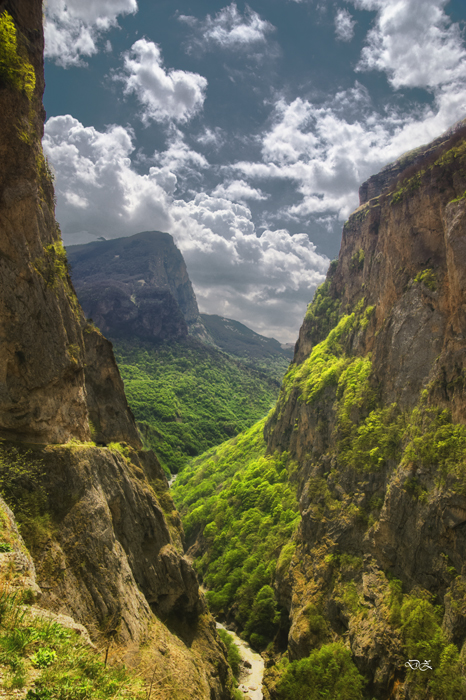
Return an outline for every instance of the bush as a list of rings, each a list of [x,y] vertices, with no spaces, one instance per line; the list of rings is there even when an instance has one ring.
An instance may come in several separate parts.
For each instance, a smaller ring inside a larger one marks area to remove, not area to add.
[[[227,647],[227,659],[229,664],[236,679],[238,680],[240,671],[241,663],[242,660],[237,646],[234,641],[233,637],[224,629],[218,629],[219,636]]]
[[[350,651],[339,641],[328,645],[324,645],[318,650],[314,651],[306,658],[289,664],[280,678],[277,685],[277,697],[281,700],[320,700],[325,697],[334,700],[362,700],[365,681],[358,671],[352,660]]]

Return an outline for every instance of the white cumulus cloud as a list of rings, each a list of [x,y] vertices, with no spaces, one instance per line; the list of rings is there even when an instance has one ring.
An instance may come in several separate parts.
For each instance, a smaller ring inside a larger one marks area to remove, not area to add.
[[[278,99],[271,126],[262,138],[262,160],[238,163],[231,169],[253,183],[269,180],[287,180],[295,184],[302,198],[278,213],[299,220],[310,217],[322,221],[332,221],[334,216],[344,219],[358,203],[357,192],[360,184],[386,164],[414,147],[427,143],[464,117],[466,101],[466,48],[459,26],[451,22],[444,12],[445,0],[351,0],[358,9],[378,11],[367,37],[358,66],[359,71],[373,69],[385,72],[393,88],[419,88],[427,90],[430,103],[407,103],[405,109],[394,107],[377,112],[366,89],[356,81],[355,88],[341,91],[324,102],[316,103],[299,97],[290,101]]]
[[[229,199],[236,187],[238,193],[262,196],[240,180],[225,185],[223,195],[218,188],[214,195],[200,192],[187,200],[176,197],[179,173],[190,167],[208,166],[207,161],[184,145],[180,132],[174,129],[168,148],[154,157],[156,164],[142,174],[134,169],[131,158],[135,150],[133,133],[128,129],[114,125],[101,132],[92,127],[85,127],[76,119],[68,115],[50,118],[46,124],[44,149],[56,173],[57,214],[67,246],[101,236],[109,238],[131,235],[143,230],[160,230],[170,232],[183,253],[202,310],[239,319],[259,331],[287,342],[293,341],[306,307],[317,285],[323,281],[329,260],[318,253],[306,234],[291,235],[287,230],[256,232],[250,209],[243,201]]]
[[[126,94],[135,93],[143,107],[143,119],[146,123],[151,120],[162,122],[167,121],[186,122],[202,109],[205,98],[205,93],[207,86],[207,80],[199,74],[181,70],[166,70],[163,65],[161,50],[156,44],[146,39],[141,39],[134,43],[131,49],[124,57],[124,72],[117,77],[124,82]]]
[[[261,190],[252,187],[243,180],[234,180],[226,183],[219,184],[212,192],[212,196],[228,199],[232,201],[253,200],[259,201],[268,199],[268,195],[264,194]]]
[[[338,39],[345,42],[351,41],[354,35],[354,27],[356,23],[352,18],[351,14],[345,9],[339,9],[335,17],[335,32]]]
[[[84,64],[83,57],[94,55],[98,52],[98,43],[103,34],[112,27],[117,25],[117,16],[135,13],[138,8],[136,0],[48,0],[45,6],[45,56],[63,67]]]
[[[228,49],[242,49],[266,43],[267,35],[275,30],[274,26],[266,20],[261,19],[259,14],[246,5],[245,13],[241,15],[235,2],[221,9],[215,16],[208,15],[204,20],[199,20],[193,16],[179,15],[178,19],[196,30],[195,44],[204,48],[216,45]]]
[[[362,182],[385,165],[415,147],[429,142],[463,117],[466,100],[466,88],[451,90],[447,86],[438,91],[434,105],[404,113],[393,110],[388,113],[379,113],[374,109],[364,88],[358,84],[354,88],[340,93],[324,104],[316,104],[298,97],[289,103],[281,99],[276,105],[275,118],[271,127],[262,138],[262,160],[252,162],[244,161],[234,164],[231,169],[251,181],[286,180],[294,182],[302,199],[280,211],[280,215],[298,220],[312,216],[336,215],[343,221],[358,204],[358,188]],[[351,109],[360,113],[355,117]]]
[[[461,28],[450,20],[443,8],[448,4],[448,0],[352,0],[357,8],[378,11],[374,26],[367,35],[367,44],[363,50],[359,66],[360,70],[377,70],[385,72],[394,88],[409,87],[418,87],[433,89],[448,83],[464,82],[466,70],[466,55]]]

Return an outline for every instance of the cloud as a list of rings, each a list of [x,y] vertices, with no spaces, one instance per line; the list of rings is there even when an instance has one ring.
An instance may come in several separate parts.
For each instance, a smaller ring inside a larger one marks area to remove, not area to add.
[[[377,10],[373,28],[368,33],[358,66],[358,71],[376,69],[386,73],[393,88],[420,88],[426,90],[424,102],[405,102],[406,108],[390,106],[388,94],[386,107],[377,111],[367,90],[357,81],[352,89],[342,91],[320,103],[298,98],[288,102],[282,98],[277,101],[270,127],[262,138],[262,157],[260,161],[235,163],[231,171],[254,184],[271,180],[293,182],[301,196],[301,200],[279,210],[276,215],[294,220],[333,221],[334,216],[344,219],[358,203],[357,194],[359,185],[383,166],[414,147],[427,143],[439,135],[464,116],[466,100],[466,50],[459,26],[452,23],[443,11],[445,0],[352,0],[357,9]]]
[[[135,94],[143,106],[143,112],[142,117],[144,122],[155,121],[162,122],[167,121],[186,122],[202,109],[205,98],[205,93],[207,86],[207,80],[199,74],[181,70],[165,70],[160,49],[156,44],[146,39],[141,39],[134,43],[130,51],[124,55],[124,73],[117,74],[116,79],[123,81],[125,86],[124,90],[126,94]]]
[[[217,149],[223,145],[224,141],[223,133],[221,127],[215,127],[211,130],[209,127],[205,127],[202,133],[195,137],[196,141],[203,146],[213,147]]]
[[[220,184],[213,190],[212,195],[214,197],[218,197],[227,199],[231,201],[254,200],[259,201],[268,199],[268,195],[263,193],[260,189],[253,188],[243,180],[234,180],[226,184]]]
[[[367,35],[367,44],[363,49],[358,70],[378,70],[386,73],[392,86],[396,89],[403,87],[418,87],[432,90],[446,84],[464,82],[466,70],[466,56],[461,29],[458,24],[452,22],[443,9],[449,0],[367,0],[352,0],[357,9],[378,10],[374,26]]]
[[[346,42],[351,41],[354,35],[354,27],[356,23],[352,18],[351,14],[345,9],[339,9],[335,17],[335,31],[337,39]]]
[[[336,215],[343,221],[358,204],[357,192],[360,184],[384,165],[417,146],[428,142],[450,127],[452,123],[464,117],[464,106],[466,102],[466,86],[443,86],[437,91],[433,106],[416,107],[406,112],[392,110],[380,113],[375,110],[365,89],[357,83],[353,89],[341,92],[323,104],[317,104],[298,98],[289,103],[282,99],[276,104],[274,121],[262,140],[262,160],[253,162],[243,161],[232,165],[231,172],[239,173],[250,182],[280,180],[293,182],[301,196],[301,200],[281,209],[276,215],[298,221],[306,220],[310,217]]]
[[[101,236],[108,238],[130,235],[143,230],[160,230],[170,232],[183,253],[201,308],[205,311],[239,319],[259,331],[287,342],[294,340],[304,312],[316,286],[323,281],[329,260],[318,253],[306,234],[291,235],[287,230],[265,231],[258,237],[248,205],[230,198],[235,190],[239,193],[263,196],[241,181],[233,181],[224,186],[223,195],[218,187],[215,196],[200,192],[189,199],[176,198],[178,178],[186,168],[208,167],[207,161],[186,146],[179,131],[174,129],[166,151],[156,154],[153,161],[157,163],[142,174],[134,169],[131,158],[134,153],[134,136],[130,129],[114,125],[101,132],[92,127],[85,127],[76,119],[68,115],[50,118],[46,123],[44,149],[56,173],[57,215],[67,245]]]
[[[84,65],[83,56],[92,56],[98,52],[98,43],[103,34],[112,27],[117,26],[117,16],[135,13],[138,8],[136,0],[49,0],[46,4],[45,25],[44,29],[45,39],[45,53],[46,57],[65,68],[74,65]]]
[[[266,43],[268,34],[275,31],[275,27],[268,21],[261,19],[259,14],[246,5],[244,16],[239,12],[236,3],[232,3],[222,9],[213,17],[209,15],[203,20],[199,20],[193,16],[179,15],[178,19],[192,28],[196,33],[196,37],[191,45],[206,49],[216,46],[225,49],[243,50]]]

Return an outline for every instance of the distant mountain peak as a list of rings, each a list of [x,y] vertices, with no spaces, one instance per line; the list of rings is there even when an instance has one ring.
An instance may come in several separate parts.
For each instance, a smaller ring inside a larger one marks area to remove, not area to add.
[[[182,255],[170,234],[158,231],[144,231],[129,237],[97,241],[67,248],[68,259],[72,267],[74,284],[84,311],[104,332],[112,337],[135,337],[157,340],[178,339],[187,335],[189,326],[200,321],[197,303]]]

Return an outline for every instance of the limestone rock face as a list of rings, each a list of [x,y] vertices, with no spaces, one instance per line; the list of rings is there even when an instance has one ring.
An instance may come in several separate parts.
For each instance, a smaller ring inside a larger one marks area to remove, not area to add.
[[[113,353],[111,343],[92,325],[88,324],[84,328],[83,336],[84,340],[86,362],[85,375],[85,383],[88,413],[93,440],[97,443],[106,443],[112,441],[128,443],[137,449],[142,447],[140,439],[131,410],[128,405],[124,391],[123,383]]]
[[[127,447],[127,458],[115,450],[90,447],[47,447],[41,454],[45,467],[49,508],[57,525],[56,535],[36,557],[39,581],[44,584],[43,603],[58,612],[68,614],[81,621],[90,629],[95,629],[97,621],[111,620],[121,639],[141,641],[151,617],[151,609],[164,619],[177,608],[182,609],[182,615],[194,618],[204,610],[193,570],[174,548],[164,514],[150,482],[157,480],[161,483],[165,481],[163,473],[154,456],[149,453],[138,455]]]
[[[62,442],[72,436],[84,439],[89,437],[84,380],[83,340],[80,329],[81,315],[68,275],[59,231],[54,218],[53,188],[48,168],[41,149],[44,113],[41,97],[44,89],[43,64],[42,8],[40,2],[7,1],[0,3],[0,12],[6,11],[15,23],[18,61],[35,76],[33,90],[13,84],[7,66],[0,73],[0,111],[2,115],[2,129],[0,135],[0,156],[2,164],[0,182],[0,435],[42,442]]]
[[[16,49],[10,65],[3,60],[0,66],[0,112],[3,120],[0,135],[0,455],[0,467],[17,488],[12,502],[19,520],[23,505],[27,516],[39,519],[34,526],[39,534],[29,542],[33,559],[19,536],[12,513],[0,499],[0,530],[9,550],[0,554],[0,583],[9,585],[10,578],[31,589],[50,612],[71,615],[78,624],[87,624],[94,638],[112,631],[123,648],[143,642],[162,645],[172,668],[183,668],[188,692],[177,697],[201,700],[229,700],[232,679],[213,621],[205,609],[192,567],[179,551],[183,536],[181,524],[168,491],[167,480],[154,454],[141,451],[141,443],[109,342],[85,318],[75,294],[54,213],[53,180],[40,146],[44,126],[42,0],[0,0],[1,30]],[[184,313],[197,314],[190,304],[188,276],[179,268],[180,309],[186,293]],[[175,676],[159,678],[166,697],[173,697],[177,684]],[[164,237],[161,245],[174,248],[170,237]],[[6,501],[12,495],[4,488]],[[156,616],[171,626],[171,631]]]
[[[290,611],[289,655],[296,660],[330,639],[348,638],[354,662],[368,681],[367,691],[379,699],[425,697],[405,671],[406,630],[394,613],[394,601],[426,600],[441,606],[443,635],[461,651],[466,641],[465,605],[457,603],[465,591],[466,511],[464,480],[466,405],[466,136],[463,122],[441,138],[376,175],[361,187],[361,205],[345,223],[339,259],[332,263],[326,281],[307,312],[296,347],[294,361],[284,383],[278,404],[266,427],[269,450],[288,450],[301,466],[298,475],[302,520],[297,539],[298,546],[287,573],[277,572],[276,593],[280,603]],[[395,596],[392,580],[400,586]]]
[[[197,303],[182,255],[169,234],[154,231],[140,233],[130,237],[67,247],[67,251],[73,272],[73,279],[82,306],[87,316],[93,320],[104,333],[116,338],[127,337],[154,340],[180,339],[187,336],[189,326],[201,324]]]

